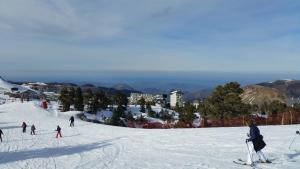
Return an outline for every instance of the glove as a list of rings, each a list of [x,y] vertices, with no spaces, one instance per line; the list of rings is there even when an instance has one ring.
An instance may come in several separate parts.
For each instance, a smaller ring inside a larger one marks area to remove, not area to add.
[[[250,142],[250,139],[246,139],[246,143]]]
[[[297,132],[295,133],[300,135],[300,132],[299,131],[295,131]]]

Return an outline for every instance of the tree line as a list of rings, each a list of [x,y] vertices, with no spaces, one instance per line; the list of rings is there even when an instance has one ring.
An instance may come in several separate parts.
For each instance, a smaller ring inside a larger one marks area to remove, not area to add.
[[[120,92],[116,92],[115,94],[111,95],[106,94],[104,91],[99,91],[93,92],[90,88],[83,92],[81,88],[79,87],[75,89],[74,87],[65,87],[60,91],[60,95],[58,99],[60,107],[59,106],[60,111],[64,112],[72,110],[77,111],[84,111],[95,115],[98,111],[105,110],[110,106],[111,106],[113,113],[112,117],[109,123],[113,125],[122,125],[121,118],[130,118],[133,116],[128,114],[126,111],[128,103],[128,99],[126,95]]]

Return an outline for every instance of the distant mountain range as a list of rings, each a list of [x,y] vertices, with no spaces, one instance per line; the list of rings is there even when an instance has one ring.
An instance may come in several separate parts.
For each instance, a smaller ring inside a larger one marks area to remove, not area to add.
[[[300,80],[278,80],[271,82],[264,82],[256,84],[248,85],[244,87],[244,92],[241,96],[243,101],[247,103],[256,104],[260,105],[265,102],[269,103],[275,100],[285,103],[289,104],[298,103],[300,102]],[[120,91],[128,96],[132,93],[138,93],[161,94],[169,94],[170,91],[154,88],[148,88],[141,90],[136,90],[129,85],[124,83],[115,85],[113,87],[109,87],[97,86],[93,84],[86,84],[80,85],[72,83],[60,83],[56,82],[48,83],[41,83],[19,82],[10,82],[0,78],[0,89],[13,88],[11,87],[19,86],[24,89],[24,83],[32,86],[34,90],[52,92],[58,93],[63,87],[80,87],[84,90],[90,89],[95,92],[101,90],[109,94],[113,94]],[[184,97],[186,101],[201,100],[208,96],[213,91],[213,87],[196,91],[184,91]]]

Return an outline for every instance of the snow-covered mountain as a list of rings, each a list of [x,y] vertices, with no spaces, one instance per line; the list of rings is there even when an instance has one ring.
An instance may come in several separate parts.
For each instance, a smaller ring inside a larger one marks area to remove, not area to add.
[[[57,111],[55,105],[49,105],[50,109],[46,110],[40,108],[38,102],[16,102],[0,105],[0,128],[4,131],[3,141],[0,145],[0,169],[35,169],[39,168],[48,169],[161,169],[247,169],[251,167],[234,164],[233,161],[240,158],[245,160],[247,153],[247,148],[245,142],[248,127],[224,128],[177,129],[160,130],[158,129],[137,129],[117,127],[85,122],[76,119],[74,128],[69,127],[69,118],[78,112],[73,112],[61,113]],[[274,164],[257,164],[255,168],[268,169],[298,169],[300,164],[300,136],[297,136],[295,141],[290,150],[288,147],[295,135],[295,131],[300,129],[300,125],[295,125],[291,126],[260,126],[261,132],[268,146],[264,150],[265,154]],[[24,120],[29,125],[35,124],[37,131],[37,135],[33,136],[28,133],[22,133],[20,126]],[[55,130],[57,125],[61,125],[63,138],[55,139]]]
[[[10,83],[6,81],[0,76],[0,92],[8,92],[17,91],[21,91],[19,92],[30,90],[30,89],[24,86],[19,85]]]

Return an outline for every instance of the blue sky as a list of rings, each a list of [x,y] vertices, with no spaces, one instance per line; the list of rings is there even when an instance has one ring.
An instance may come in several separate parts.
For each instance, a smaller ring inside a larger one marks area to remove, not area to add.
[[[0,72],[5,73],[9,72],[20,73],[35,71],[72,71],[131,70],[146,71],[150,70],[171,71],[212,71],[235,72],[298,72],[300,64],[300,0],[253,0],[249,1],[237,0],[0,0]]]

